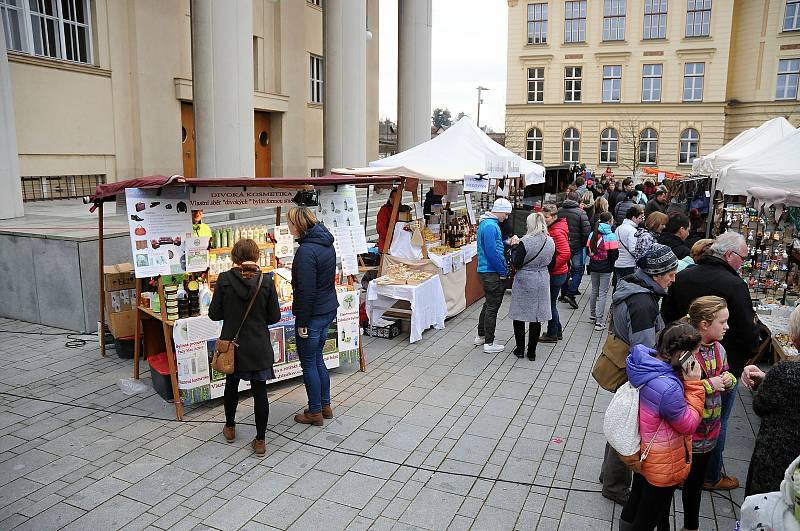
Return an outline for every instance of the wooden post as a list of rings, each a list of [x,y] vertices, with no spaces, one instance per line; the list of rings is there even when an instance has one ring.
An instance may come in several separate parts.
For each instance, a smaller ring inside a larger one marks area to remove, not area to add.
[[[134,304],[136,319],[134,353],[134,378],[138,380],[140,375],[139,361],[141,356],[141,342],[142,338],[141,327],[141,312],[139,308],[142,290],[142,280],[138,278],[136,280],[136,300]]]
[[[106,357],[105,330],[105,296],[104,273],[104,223],[103,204],[101,201],[98,208],[98,260],[99,282],[99,323],[98,332],[101,356]]]
[[[415,188],[412,192],[412,197],[414,205],[415,215],[416,213],[416,206],[419,202],[419,195],[418,188]],[[427,245],[423,235],[422,251],[422,255],[424,259],[428,259],[428,254]],[[421,232],[424,227],[424,217],[422,218],[416,218]]]
[[[171,385],[173,392],[173,400],[176,412],[176,416],[178,420],[182,420],[183,412],[183,407],[178,387],[176,363],[174,347],[172,340],[172,327],[168,322],[166,310],[166,301],[163,281],[163,277],[159,277],[159,283],[158,288],[159,294],[162,326],[165,342],[165,349],[170,373]]]
[[[277,205],[276,209],[276,220],[275,224],[280,226],[281,222],[282,207]]]
[[[386,237],[384,241],[384,248],[382,252],[379,268],[379,276],[383,273],[384,255],[388,254],[392,241],[399,208],[402,201],[402,197],[405,187],[405,180],[403,179],[397,188],[395,199],[390,217],[389,224]]]

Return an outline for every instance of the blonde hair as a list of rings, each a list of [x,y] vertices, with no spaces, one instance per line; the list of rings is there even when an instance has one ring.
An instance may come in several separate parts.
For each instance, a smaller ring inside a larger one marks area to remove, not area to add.
[[[660,232],[661,226],[665,226],[669,218],[667,215],[659,211],[655,211],[648,215],[646,219],[645,224],[646,228],[652,231],[656,232]]]
[[[542,213],[534,212],[529,215],[526,219],[526,226],[527,230],[526,235],[547,234],[547,225],[545,221],[544,215]]]
[[[700,323],[704,321],[708,323],[713,322],[719,312],[724,309],[727,309],[727,303],[723,298],[716,296],[703,296],[695,299],[691,303],[685,320],[699,329]]]
[[[605,197],[601,196],[595,200],[595,216],[602,212],[609,212],[609,205],[608,201]]]
[[[694,243],[690,251],[690,255],[692,259],[696,261],[702,256],[709,253],[710,246],[714,243],[714,239],[701,239]]]
[[[293,224],[301,235],[305,234],[317,223],[317,219],[313,211],[306,207],[300,207],[298,206],[290,208],[287,215],[288,221]]]
[[[593,202],[594,197],[592,192],[590,191],[585,191],[581,197],[581,203],[587,205],[591,205]]]

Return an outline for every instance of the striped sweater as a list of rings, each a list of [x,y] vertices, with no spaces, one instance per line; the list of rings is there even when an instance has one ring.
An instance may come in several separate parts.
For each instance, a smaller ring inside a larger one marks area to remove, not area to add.
[[[710,378],[728,373],[735,383],[736,379],[729,371],[725,350],[717,340],[711,345],[702,344],[695,354],[696,361],[700,364],[703,371],[703,378],[701,382],[705,391],[705,396],[701,422],[692,437],[692,453],[707,453],[715,448],[721,427],[721,392],[714,390],[709,381]]]

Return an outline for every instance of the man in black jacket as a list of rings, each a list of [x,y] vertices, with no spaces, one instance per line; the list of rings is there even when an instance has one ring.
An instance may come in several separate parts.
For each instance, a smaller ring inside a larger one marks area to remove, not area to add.
[[[679,260],[681,260],[690,254],[690,248],[685,244],[685,240],[689,234],[689,228],[690,222],[688,216],[682,213],[674,212],[670,214],[664,230],[658,239],[658,243],[669,246],[676,255]]]
[[[584,273],[584,251],[591,229],[587,214],[579,205],[580,196],[575,192],[570,192],[558,212],[558,217],[566,219],[569,232],[569,244],[572,255],[570,262],[570,275],[571,279],[562,286],[560,300],[569,304],[573,309],[577,309],[578,305],[575,299]]]
[[[662,314],[665,322],[669,323],[685,316],[692,301],[701,296],[714,295],[725,299],[729,312],[729,329],[720,343],[726,350],[730,373],[740,375],[746,363],[753,355],[758,338],[758,330],[755,323],[755,315],[748,286],[737,273],[748,256],[748,246],[742,234],[730,231],[717,237],[710,249],[710,255],[700,258],[696,266],[685,269],[677,277],[662,305]],[[707,470],[705,488],[715,490],[730,490],[739,486],[736,478],[722,474],[722,453],[724,449],[727,425],[735,400],[736,392],[735,388],[722,393],[721,431],[715,448],[712,452]]]
[[[654,196],[647,203],[645,207],[645,218],[653,212],[658,211],[666,213],[668,206],[668,202],[667,198],[668,194],[667,190],[664,186],[660,186],[656,191]]]

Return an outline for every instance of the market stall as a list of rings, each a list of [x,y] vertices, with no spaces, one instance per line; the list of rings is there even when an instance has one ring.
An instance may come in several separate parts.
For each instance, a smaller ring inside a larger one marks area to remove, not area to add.
[[[145,357],[150,365],[155,389],[166,399],[174,399],[177,418],[182,418],[183,406],[222,396],[225,376],[211,369],[209,361],[220,331],[219,324],[205,316],[217,275],[233,266],[230,255],[234,242],[241,238],[255,239],[262,251],[261,266],[263,272],[271,272],[281,307],[282,320],[269,328],[275,355],[276,381],[302,375],[294,339],[290,264],[294,244],[287,227],[281,224],[281,208],[294,203],[315,207],[318,217],[334,234],[337,259],[337,294],[340,305],[323,352],[327,367],[338,367],[341,360],[358,360],[363,371],[365,364],[359,325],[359,295],[354,275],[359,272],[357,255],[366,251],[367,246],[356,203],[355,186],[403,186],[403,177],[354,177],[332,176],[315,179],[313,188],[306,179],[276,178],[193,179],[158,176],[99,186],[91,199],[93,209],[99,209],[100,323],[105,324],[108,301],[127,293],[134,334],[134,377],[139,378],[139,356]],[[124,195],[130,229],[133,264],[115,272],[123,278],[135,277],[135,290],[109,290],[106,281],[116,278],[103,264],[103,202],[115,200],[117,194]],[[210,237],[197,237],[192,234],[191,210],[275,209],[277,223],[273,226],[226,227],[213,230]],[[101,353],[105,356],[105,335],[101,330]]]

